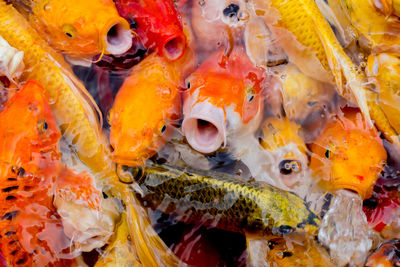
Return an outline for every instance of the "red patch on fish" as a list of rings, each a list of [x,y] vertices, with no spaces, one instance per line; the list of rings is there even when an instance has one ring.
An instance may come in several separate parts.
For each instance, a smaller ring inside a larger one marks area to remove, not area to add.
[[[170,60],[177,60],[182,56],[186,47],[186,38],[183,32],[183,28],[172,0],[116,0],[115,2],[119,13],[121,16],[134,23],[134,29],[146,47],[155,50],[161,55]]]

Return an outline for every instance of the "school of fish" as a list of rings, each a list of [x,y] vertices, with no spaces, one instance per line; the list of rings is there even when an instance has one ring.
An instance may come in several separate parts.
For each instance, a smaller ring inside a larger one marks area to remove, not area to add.
[[[342,266],[400,266],[400,81],[400,0],[192,0],[0,0],[0,266]]]

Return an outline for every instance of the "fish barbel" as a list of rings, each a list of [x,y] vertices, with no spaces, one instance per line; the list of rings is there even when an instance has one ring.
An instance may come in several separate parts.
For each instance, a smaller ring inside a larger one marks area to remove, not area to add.
[[[286,234],[294,231],[302,233],[315,234],[319,225],[319,218],[307,206],[302,199],[292,193],[287,192],[267,184],[259,183],[246,183],[227,175],[207,172],[207,174],[187,172],[165,165],[148,164],[143,170],[136,175],[140,177],[137,181],[144,193],[141,198],[149,203],[153,208],[157,208],[166,213],[176,213],[188,221],[200,221],[205,218],[213,220],[219,228],[242,232],[246,231],[259,234],[271,233],[279,235]]]
[[[38,35],[21,14],[5,1],[0,1],[0,35],[12,46],[24,52],[24,61],[26,68],[29,72],[24,73],[20,79],[25,80],[29,78],[37,80],[44,85],[49,95],[52,109],[58,125],[67,141],[71,144],[79,157],[96,175],[96,183],[107,187],[102,189],[108,191],[114,196],[121,199],[127,205],[134,205],[130,210],[129,217],[130,232],[137,250],[138,256],[143,264],[147,266],[157,266],[162,263],[175,265],[178,260],[168,251],[165,245],[151,227],[146,214],[136,199],[127,190],[126,186],[119,182],[114,165],[110,158],[110,149],[100,129],[98,120],[93,107],[97,108],[84,87],[74,76],[62,57],[49,47],[47,43]],[[148,230],[142,233],[142,229]]]
[[[372,125],[371,118],[389,141],[395,144],[400,149],[400,141],[397,136],[398,135],[390,124],[381,108],[377,103],[377,96],[371,89],[367,87],[366,78],[362,72],[358,71],[356,66],[346,54],[338,41],[329,25],[313,0],[254,0],[254,13],[258,16],[262,17],[288,55],[291,61],[304,73],[316,79],[326,82],[331,82],[333,77],[336,83],[338,92],[342,95],[351,100],[352,98],[345,89],[349,89],[359,106],[367,122]],[[346,85],[342,84],[345,80]]]

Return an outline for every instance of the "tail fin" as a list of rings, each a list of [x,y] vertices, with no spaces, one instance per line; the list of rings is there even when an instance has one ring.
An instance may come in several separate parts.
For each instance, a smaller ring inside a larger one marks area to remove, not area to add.
[[[123,194],[123,200],[126,205],[129,231],[140,261],[145,266],[178,266],[182,265],[177,257],[169,249],[160,238],[151,225],[146,212],[132,192],[127,189]]]

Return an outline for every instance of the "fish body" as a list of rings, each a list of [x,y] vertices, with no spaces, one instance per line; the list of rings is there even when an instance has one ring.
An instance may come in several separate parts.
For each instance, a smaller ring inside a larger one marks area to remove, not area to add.
[[[255,183],[246,183],[230,176],[225,176],[214,173],[209,176],[186,172],[165,165],[161,166],[153,164],[145,167],[142,177],[137,180],[144,193],[141,197],[154,208],[157,208],[166,213],[177,213],[184,222],[205,221],[224,229],[242,232],[247,231],[260,234],[271,233],[279,235],[295,231],[312,234],[318,229],[319,219],[305,204],[302,199],[293,194],[267,184]]]
[[[186,79],[187,87],[184,97],[183,111],[184,119],[182,125],[183,132],[190,145],[195,149],[203,153],[211,153],[218,149],[223,143],[227,144],[227,137],[237,136],[241,135],[244,136],[255,131],[260,123],[264,99],[262,93],[264,86],[264,79],[263,72],[256,67],[252,63],[241,48],[233,49],[231,54],[225,55],[223,49],[211,56],[201,64],[199,68]]]
[[[400,115],[400,82],[397,77],[400,75],[400,59],[398,54],[382,53],[376,55],[369,55],[366,71],[370,81],[376,85],[376,90],[378,94],[379,105],[381,106],[392,126],[398,131],[400,131],[400,123],[398,119]]]
[[[12,3],[27,17],[31,24],[44,39],[55,49],[61,52],[77,58],[82,57],[89,59],[95,55],[100,53],[115,54],[121,54],[127,51],[131,47],[132,41],[132,36],[129,28],[129,24],[124,18],[120,17],[112,0],[100,0],[80,1],[76,0],[68,1],[50,1],[34,0],[30,1],[16,0]],[[91,13],[86,11],[91,9]]]
[[[170,60],[177,60],[183,55],[186,47],[186,38],[183,32],[183,28],[176,9],[172,0],[149,0],[145,1],[141,0],[117,0],[115,2],[120,15],[134,23],[134,29],[146,47],[157,51],[160,55],[165,57]]]
[[[64,234],[61,221],[52,203],[54,183],[61,168],[59,160],[60,156],[58,142],[61,135],[48,103],[47,95],[43,87],[36,82],[30,81],[15,95],[7,102],[5,108],[0,114],[1,125],[0,132],[1,140],[0,163],[0,176],[2,191],[0,198],[0,227],[1,231],[0,238],[0,249],[8,264],[14,266],[44,266],[49,265],[62,266],[68,262],[69,240]]]
[[[399,52],[400,36],[399,38],[400,31],[399,8],[398,10],[399,4],[397,1],[363,0],[334,0],[339,2],[342,8],[345,12],[352,25],[357,31],[362,44],[366,47],[375,51],[386,51]],[[370,14],[367,16],[364,14]]]
[[[114,161],[123,164],[132,166],[141,164],[161,148],[167,141],[173,131],[172,124],[180,119],[180,94],[179,89],[183,79],[179,71],[175,68],[174,64],[156,54],[152,54],[135,67],[133,69],[130,76],[125,80],[117,95],[110,113],[110,143],[114,149],[113,153]]]
[[[354,110],[349,110],[335,120],[328,124],[324,130],[311,146],[312,155],[310,165],[315,175],[321,178],[320,183],[323,187],[331,190],[348,189],[355,191],[363,198],[370,197],[373,187],[386,161],[387,155],[377,131],[366,126],[365,122],[362,118],[360,113]]]
[[[259,0],[254,0],[254,11],[258,16],[262,17],[283,48],[292,62],[305,74],[323,82],[330,82],[335,81],[338,92],[349,100],[355,99],[368,123],[372,125],[371,118],[389,141],[396,144],[397,148],[400,148],[400,143],[396,132],[390,124],[381,108],[376,103],[377,96],[371,89],[367,87],[365,82],[366,78],[362,73],[357,71],[357,67],[345,53],[328,23],[324,18],[317,5],[313,0],[303,0],[299,1],[295,0],[284,1],[280,0],[271,0],[267,1]],[[347,94],[349,89],[352,94]]]
[[[78,82],[61,56],[54,51],[35,31],[24,17],[10,5],[3,1],[0,5],[0,35],[12,46],[19,50],[24,52],[24,62],[28,71],[21,76],[21,80],[33,79],[39,81],[46,89],[49,95],[52,109],[58,125],[65,138],[79,158],[95,175],[96,186],[113,196],[121,199],[130,208],[129,215],[129,229],[134,240],[134,244],[137,249],[137,255],[143,263],[149,266],[163,263],[171,265],[176,264],[177,259],[172,256],[165,245],[152,229],[146,214],[136,198],[130,195],[126,186],[119,182],[115,169],[115,165],[111,159],[111,152],[108,144],[100,129],[98,119],[92,105],[93,101],[82,84]],[[149,229],[145,233],[141,233],[143,228]]]

